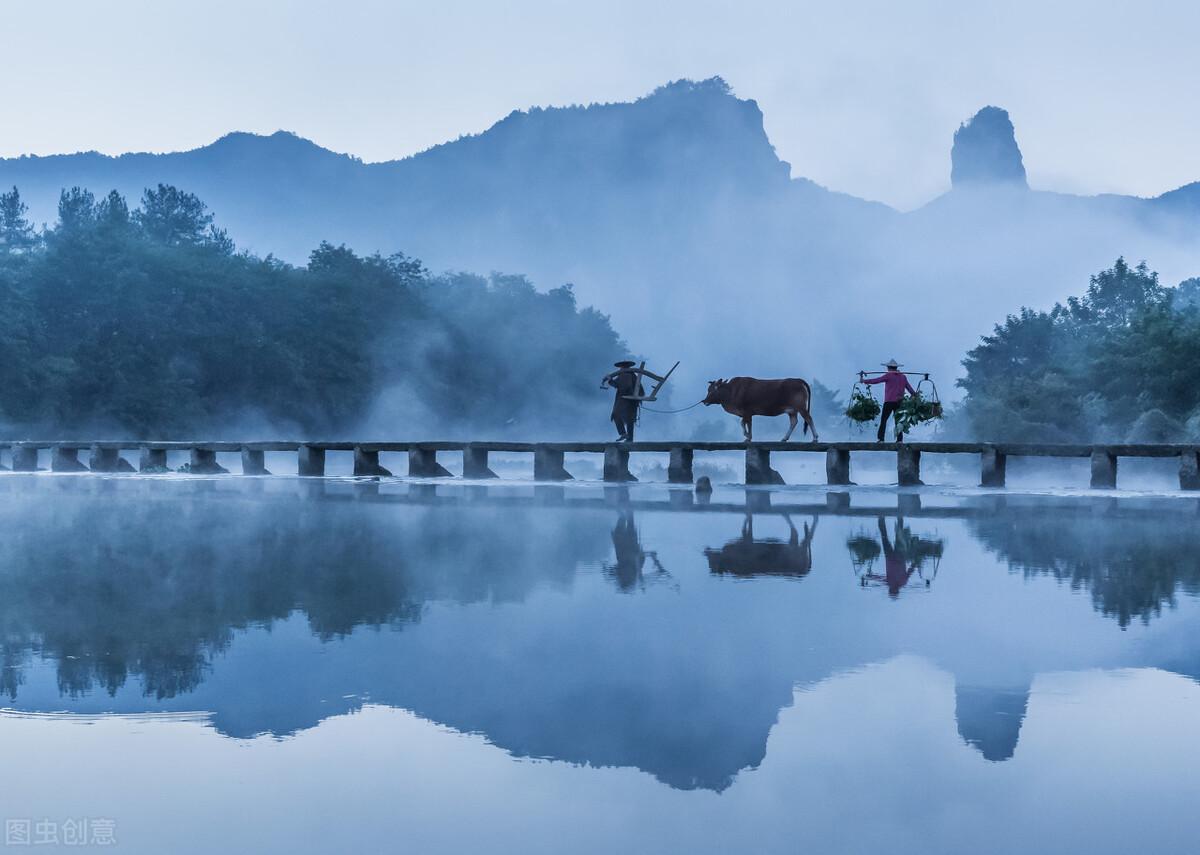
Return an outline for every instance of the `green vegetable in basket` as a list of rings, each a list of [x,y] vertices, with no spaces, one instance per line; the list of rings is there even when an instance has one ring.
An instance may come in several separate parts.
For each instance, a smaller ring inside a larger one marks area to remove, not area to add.
[[[881,406],[873,396],[866,394],[856,387],[852,392],[850,403],[846,411],[846,416],[850,419],[857,422],[873,422],[879,415],[881,411]]]
[[[913,428],[924,422],[942,417],[942,407],[940,402],[928,400],[919,394],[907,396],[902,400],[897,410],[897,432],[902,433],[908,433]]]

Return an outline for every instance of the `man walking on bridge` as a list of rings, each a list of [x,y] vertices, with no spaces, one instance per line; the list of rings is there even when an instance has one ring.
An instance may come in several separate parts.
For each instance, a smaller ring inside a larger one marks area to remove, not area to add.
[[[618,370],[606,375],[602,381],[602,386],[610,386],[616,390],[611,416],[619,434],[619,441],[632,442],[640,404],[639,400],[632,400],[627,396],[644,397],[640,373],[634,368],[635,364],[632,360],[622,360],[613,364]]]
[[[916,395],[916,391],[909,383],[905,374],[898,369],[902,366],[894,359],[890,359],[884,366],[887,372],[868,380],[863,371],[859,372],[861,382],[870,385],[884,383],[884,400],[877,437],[879,442],[884,442],[886,427],[889,417],[895,417],[905,392]],[[897,442],[903,442],[903,434],[898,431],[898,418],[895,427],[895,438]]]

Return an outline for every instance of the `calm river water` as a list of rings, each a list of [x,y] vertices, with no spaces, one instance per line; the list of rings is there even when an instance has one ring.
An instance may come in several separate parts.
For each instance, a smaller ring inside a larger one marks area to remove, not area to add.
[[[126,852],[1015,853],[1195,852],[1200,835],[1200,565],[1198,500],[1178,496],[998,495],[966,490],[718,490],[709,503],[664,487],[380,484],[341,479],[0,476],[0,817],[7,847],[111,843]]]

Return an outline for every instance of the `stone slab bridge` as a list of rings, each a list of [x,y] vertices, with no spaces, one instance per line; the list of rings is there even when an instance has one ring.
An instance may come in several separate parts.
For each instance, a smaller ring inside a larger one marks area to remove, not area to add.
[[[662,441],[626,443],[556,442],[295,442],[0,441],[0,454],[10,450],[12,471],[38,471],[42,452],[49,452],[49,468],[56,472],[167,472],[167,452],[186,452],[189,456],[188,471],[201,475],[227,472],[217,462],[216,453],[240,453],[243,475],[266,475],[265,452],[295,452],[298,456],[298,473],[302,476],[324,476],[326,452],[337,451],[354,453],[354,475],[385,476],[393,474],[379,464],[380,452],[407,453],[409,477],[448,477],[452,474],[439,463],[438,454],[461,454],[464,479],[497,478],[489,466],[489,453],[531,453],[535,481],[571,481],[563,460],[566,453],[602,453],[604,481],[627,482],[636,480],[629,471],[629,455],[644,452],[669,453],[668,481],[675,484],[692,484],[695,452],[742,452],[745,456],[745,484],[784,484],[782,477],[771,466],[772,453],[825,453],[827,484],[850,485],[850,455],[855,452],[894,452],[899,486],[922,485],[920,468],[922,453],[977,455],[980,461],[980,486],[1004,487],[1008,457],[1090,458],[1092,488],[1115,488],[1119,458],[1177,458],[1181,490],[1200,490],[1200,445],[1164,444],[1106,445],[919,442],[908,443],[836,442],[785,443],[781,442],[682,442]],[[121,454],[136,451],[139,461],[137,470]],[[87,452],[86,465],[79,457]]]

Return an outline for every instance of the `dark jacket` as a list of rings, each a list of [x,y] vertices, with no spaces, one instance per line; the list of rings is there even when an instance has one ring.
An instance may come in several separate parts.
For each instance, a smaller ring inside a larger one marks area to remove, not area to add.
[[[636,414],[639,402],[627,399],[623,396],[632,395],[644,395],[644,390],[636,370],[631,368],[618,371],[610,383],[615,390],[615,396],[612,413],[612,418],[625,417]]]

